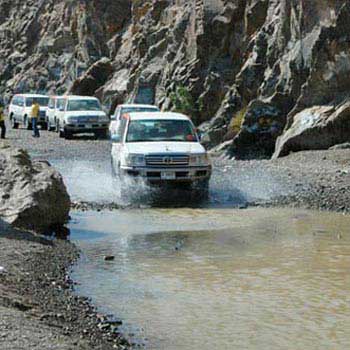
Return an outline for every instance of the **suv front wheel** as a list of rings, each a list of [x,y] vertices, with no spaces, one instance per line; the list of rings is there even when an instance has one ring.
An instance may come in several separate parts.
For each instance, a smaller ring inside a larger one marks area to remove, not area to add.
[[[71,131],[69,131],[65,128],[59,128],[59,137],[61,138],[68,139],[72,139],[73,135]]]
[[[19,124],[16,120],[14,116],[12,116],[14,115],[10,116],[11,125],[13,129],[18,129]]]

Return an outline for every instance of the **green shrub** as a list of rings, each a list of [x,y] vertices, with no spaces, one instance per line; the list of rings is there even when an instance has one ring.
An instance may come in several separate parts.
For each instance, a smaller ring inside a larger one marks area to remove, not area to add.
[[[231,131],[235,134],[237,134],[240,132],[242,125],[244,117],[247,111],[247,106],[246,106],[243,108],[235,114],[231,121],[230,126]]]
[[[182,86],[178,86],[175,92],[170,93],[170,99],[173,106],[174,111],[185,114],[189,114],[191,115],[196,110],[194,101],[192,96],[186,87]]]

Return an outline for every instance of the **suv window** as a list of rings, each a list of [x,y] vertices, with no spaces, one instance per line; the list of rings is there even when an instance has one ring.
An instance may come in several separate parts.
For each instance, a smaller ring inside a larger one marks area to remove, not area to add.
[[[121,108],[120,115],[119,114],[119,119],[121,119],[124,114],[140,112],[159,112],[159,109],[156,107],[123,107],[125,108]],[[116,114],[115,114],[116,116],[118,115]]]
[[[28,107],[32,106],[34,100],[36,100],[39,104],[41,106],[46,107],[48,105],[49,99],[50,98],[43,97],[39,97],[35,98],[29,97],[30,98],[26,98],[26,106]]]
[[[65,103],[66,101],[63,97],[61,100],[60,98],[57,102],[57,108],[60,110],[64,110],[65,106]]]
[[[55,107],[55,99],[53,98],[52,97],[49,101],[48,106],[50,109],[54,109]]]
[[[99,111],[102,109],[98,100],[85,100],[79,99],[81,100],[69,100],[67,107],[67,111]]]
[[[116,134],[117,134],[119,139],[120,139],[120,142],[124,141],[123,140],[123,138],[127,124],[127,120],[126,119],[122,119],[118,125],[118,128]]]
[[[198,138],[190,121],[186,120],[153,119],[155,120],[147,119],[142,120],[132,120],[129,125],[128,129],[126,142],[158,142],[162,141],[181,142],[198,142]]]
[[[24,97],[19,96],[18,98],[17,105],[20,106],[24,106]]]
[[[14,96],[11,103],[13,105],[18,105],[18,97],[16,96]]]

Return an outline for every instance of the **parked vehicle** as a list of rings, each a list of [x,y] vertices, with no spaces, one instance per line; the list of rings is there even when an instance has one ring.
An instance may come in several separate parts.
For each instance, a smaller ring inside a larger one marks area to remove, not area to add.
[[[109,119],[105,112],[104,112],[98,99],[94,97],[80,96],[66,96],[61,99],[58,99],[56,118],[56,129],[59,133],[59,136],[67,139],[71,138],[74,134],[85,133],[94,133],[96,137],[104,138],[107,137]]]
[[[16,94],[12,99],[9,108],[9,117],[11,124],[14,129],[18,128],[19,124],[23,124],[26,129],[30,130],[32,129],[31,114],[31,109],[34,99],[38,102],[40,106],[40,113],[38,123],[43,129],[47,130],[46,114],[49,98],[48,96],[36,94]]]
[[[181,114],[168,112],[148,113],[132,113],[124,115],[121,119],[116,133],[112,135],[112,165],[114,173],[121,178],[127,176],[144,179],[151,184],[171,183],[176,184],[191,184],[204,190],[208,190],[208,185],[211,174],[211,164],[208,154],[202,145],[191,120],[186,116]]]
[[[114,113],[111,117],[111,122],[109,127],[109,131],[110,135],[114,134],[116,132],[118,123],[124,114],[134,112],[158,112],[160,111],[158,107],[157,106],[141,104],[123,104],[117,106]]]
[[[51,96],[49,100],[48,106],[46,114],[46,120],[49,132],[50,131],[58,131],[56,130],[57,122],[57,118],[59,110],[59,105],[60,101],[64,100],[64,97],[56,96]]]

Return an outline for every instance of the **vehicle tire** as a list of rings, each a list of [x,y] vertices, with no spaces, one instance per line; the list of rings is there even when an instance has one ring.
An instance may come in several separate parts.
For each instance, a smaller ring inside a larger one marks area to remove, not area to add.
[[[11,118],[10,116],[11,125],[13,129],[18,129],[19,124],[14,117],[13,115]]]
[[[117,173],[113,159],[112,157],[111,160],[111,166],[112,178],[115,178],[113,179],[117,178]]]
[[[48,129],[46,129],[50,132],[54,131],[55,129],[56,128],[52,126],[50,122],[50,120],[48,120],[47,125],[48,125]]]
[[[99,139],[107,139],[108,135],[108,130],[99,130],[94,132],[96,138]]]
[[[60,138],[64,138],[65,137],[64,130],[61,129],[59,123],[60,122],[57,122],[56,129],[56,130],[58,133]]]
[[[193,190],[198,197],[202,199],[207,199],[209,196],[209,179],[203,179],[205,180],[200,180],[193,184]]]
[[[44,124],[43,122],[41,126],[42,130],[48,130],[48,123],[46,122]]]
[[[32,125],[29,121],[29,119],[26,115],[24,118],[24,125],[25,129],[30,130],[32,130]]]
[[[72,139],[73,135],[72,132],[65,129],[64,128],[63,135],[64,133],[64,138],[68,140]]]

